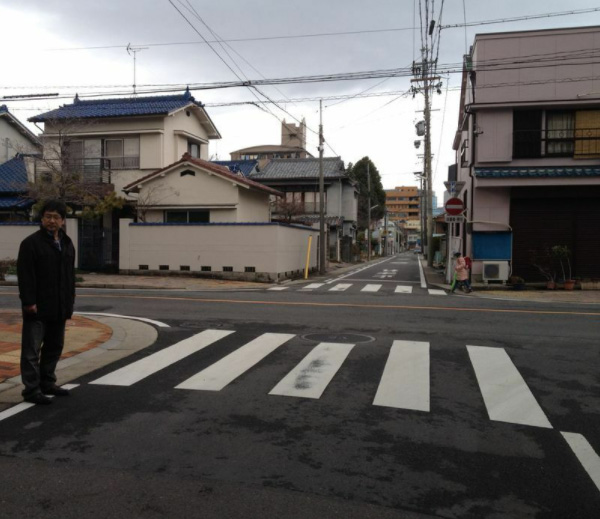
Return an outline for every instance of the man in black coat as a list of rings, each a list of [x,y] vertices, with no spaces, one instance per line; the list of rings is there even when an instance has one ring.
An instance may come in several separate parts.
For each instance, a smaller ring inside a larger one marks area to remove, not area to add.
[[[48,404],[53,401],[45,395],[66,396],[70,393],[67,390],[56,385],[55,369],[63,350],[66,320],[72,317],[75,295],[75,277],[74,273],[75,251],[71,240],[62,229],[66,218],[66,204],[57,200],[50,200],[44,204],[41,210],[41,229],[21,242],[17,264],[18,283],[23,315],[22,345],[20,366],[22,379],[25,388],[22,393],[25,401],[37,404]]]

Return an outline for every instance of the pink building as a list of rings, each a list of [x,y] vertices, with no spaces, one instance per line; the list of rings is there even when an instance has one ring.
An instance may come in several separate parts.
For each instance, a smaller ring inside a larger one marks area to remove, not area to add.
[[[500,269],[532,281],[544,279],[534,265],[548,263],[548,250],[555,245],[565,245],[570,249],[574,276],[585,278],[600,277],[600,27],[573,28],[484,34],[478,34],[464,64],[459,122],[454,142],[458,162],[449,169],[449,180],[465,181],[465,186],[459,195],[466,207],[466,223],[450,225],[450,253],[459,250],[474,259],[473,274],[476,280],[481,279],[485,261],[501,263]]]

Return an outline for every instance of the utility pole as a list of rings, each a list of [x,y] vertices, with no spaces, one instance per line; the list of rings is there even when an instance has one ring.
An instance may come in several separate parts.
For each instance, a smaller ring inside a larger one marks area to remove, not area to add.
[[[322,117],[322,100],[320,100],[320,114],[319,137],[319,192],[320,204],[319,208],[320,214],[320,257],[319,259],[320,267],[319,271],[322,276],[326,271],[325,264],[326,253],[325,234],[325,222],[324,199],[324,183],[323,160],[324,143]]]
[[[368,229],[367,233],[368,249],[368,261],[372,260],[371,259],[371,189],[370,168],[370,164],[371,163],[367,162],[367,172],[368,194]]]
[[[385,258],[388,254],[388,212],[386,207],[384,214],[384,242],[383,255]]]
[[[431,142],[431,128],[430,97],[431,79],[428,75],[428,63],[426,58],[423,63],[424,97],[425,104],[424,111],[425,128],[424,151],[426,191],[427,203],[426,201],[427,213],[427,260],[428,266],[433,266],[433,241],[432,237],[433,231],[432,191]]]

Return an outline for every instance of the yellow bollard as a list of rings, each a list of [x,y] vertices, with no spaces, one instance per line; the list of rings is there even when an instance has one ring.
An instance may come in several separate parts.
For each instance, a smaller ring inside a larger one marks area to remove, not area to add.
[[[306,259],[306,264],[305,268],[304,279],[308,279],[308,274],[310,258],[311,247],[312,239],[312,235],[309,235],[308,242],[308,247]]]

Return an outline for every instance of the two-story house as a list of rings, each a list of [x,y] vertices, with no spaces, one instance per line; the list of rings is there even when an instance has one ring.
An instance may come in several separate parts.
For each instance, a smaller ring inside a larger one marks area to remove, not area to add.
[[[130,201],[129,212],[125,211],[125,217],[133,212],[136,202],[136,195],[123,193],[124,187],[139,179],[179,161],[186,152],[190,157],[208,160],[208,141],[222,137],[201,103],[186,90],[184,94],[163,96],[81,100],[76,96],[74,102],[31,118],[31,122],[45,124],[42,136],[43,158],[38,165],[36,173],[39,177],[51,166],[79,173],[88,183],[102,183]],[[84,268],[99,268],[118,263],[118,218],[124,214],[113,212],[96,221],[82,220],[79,228],[80,266]],[[146,205],[159,201],[146,200]]]
[[[298,221],[318,226],[320,218],[320,203],[319,180],[320,170],[319,159],[306,158],[304,159],[272,159],[261,171],[250,175],[251,179],[284,193],[285,197],[273,205],[273,218],[277,219]],[[329,258],[349,260],[351,246],[356,240],[358,201],[358,192],[356,184],[346,173],[343,162],[339,157],[323,158],[324,196],[324,206],[325,220],[329,233]]]
[[[600,125],[600,99],[597,55],[600,51],[600,27],[580,27],[559,29],[478,34],[464,64],[459,123],[453,146],[456,151],[457,163],[449,169],[449,181],[465,182],[459,194],[466,208],[466,223],[450,225],[449,252],[458,250],[474,258],[473,273],[476,279],[493,277],[494,271],[505,271],[532,281],[541,279],[537,265],[546,260],[548,250],[555,245],[568,246],[574,276],[585,278],[600,276]],[[506,270],[500,266],[484,273],[484,262],[505,262]]]
[[[9,161],[18,154],[35,154],[41,152],[41,142],[34,134],[9,111],[6,105],[0,105],[0,164]]]

